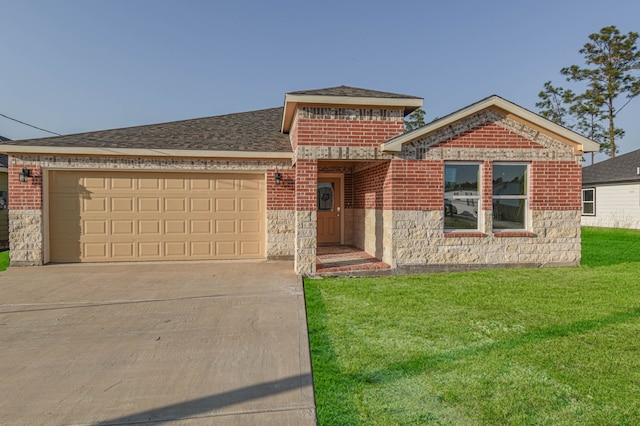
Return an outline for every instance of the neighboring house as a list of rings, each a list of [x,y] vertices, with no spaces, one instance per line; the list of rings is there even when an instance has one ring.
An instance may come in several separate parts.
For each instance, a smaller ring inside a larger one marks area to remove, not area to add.
[[[388,264],[397,273],[503,265],[577,265],[580,260],[581,159],[584,152],[598,151],[598,144],[495,95],[405,134],[403,117],[423,105],[419,97],[342,86],[285,94],[284,107],[205,118],[48,138],[2,143],[0,151],[9,152],[11,242],[21,244],[11,250],[11,265],[39,265],[50,262],[81,262],[212,259],[293,259],[297,274],[315,274],[317,247],[324,244],[354,245]]]
[[[0,153],[0,252],[9,248],[8,233],[8,156]],[[0,143],[7,141],[10,139],[0,136]]]
[[[587,226],[640,229],[640,149],[632,152],[583,168],[582,193],[582,225]]]

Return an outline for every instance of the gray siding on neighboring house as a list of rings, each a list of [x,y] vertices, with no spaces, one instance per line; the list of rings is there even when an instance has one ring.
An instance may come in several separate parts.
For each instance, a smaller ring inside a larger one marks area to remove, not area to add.
[[[602,185],[596,185],[592,186],[595,190],[595,215],[582,215],[582,225],[587,226],[640,229],[640,183],[630,183],[628,184]],[[590,188],[587,184],[584,188]]]
[[[584,168],[582,185],[583,189],[594,189],[594,214],[583,215],[581,222],[583,226],[608,227],[619,228],[640,229],[640,149]]]

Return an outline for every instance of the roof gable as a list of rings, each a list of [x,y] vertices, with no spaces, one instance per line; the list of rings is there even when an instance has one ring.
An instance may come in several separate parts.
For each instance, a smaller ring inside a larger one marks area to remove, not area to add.
[[[507,117],[519,122],[535,130],[546,134],[572,147],[576,153],[599,151],[599,145],[585,137],[566,128],[558,125],[544,118],[498,96],[494,95],[419,128],[396,137],[382,144],[380,149],[384,152],[400,152],[404,144],[424,138],[431,134],[454,124],[485,110],[495,110]]]
[[[281,130],[285,133],[289,132],[291,128],[296,109],[299,105],[314,106],[330,106],[359,108],[370,107],[375,107],[403,109],[404,116],[421,107],[424,99],[413,96],[345,86],[339,86],[328,88],[302,91],[290,92],[285,95],[285,102]]]
[[[545,147],[540,144],[499,125],[494,122],[485,122],[465,131],[461,134],[446,139],[431,146],[442,147],[446,145],[447,148],[493,148],[516,149],[542,149]]]
[[[589,166],[583,168],[583,176],[582,180],[583,186],[601,183],[613,183],[636,182],[640,182],[640,149],[626,154],[620,155],[614,158],[606,160],[596,164]]]

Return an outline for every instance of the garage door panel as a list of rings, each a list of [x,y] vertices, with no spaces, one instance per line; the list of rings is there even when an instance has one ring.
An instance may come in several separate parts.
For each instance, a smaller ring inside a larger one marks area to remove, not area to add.
[[[107,243],[99,242],[92,242],[88,243],[84,243],[82,246],[82,251],[81,255],[86,259],[90,261],[100,261],[109,260],[107,255],[108,251],[107,247],[108,247]]]
[[[185,220],[168,220],[164,222],[165,234],[181,234],[183,235],[187,233],[187,225]]]
[[[221,179],[216,179],[215,182],[214,187],[216,191],[235,191],[236,189],[236,179],[230,178],[219,178]]]
[[[235,220],[215,220],[215,230],[216,234],[237,234],[236,222]]]
[[[261,228],[261,221],[257,220],[244,219],[239,221],[240,223],[240,233],[245,235],[248,234],[260,234],[262,229]]]
[[[177,242],[165,242],[164,246],[165,250],[165,255],[169,257],[187,257],[187,246],[186,242]]]
[[[204,258],[209,258],[214,255],[212,248],[214,243],[207,241],[205,242],[191,242],[190,247],[191,255],[194,256]]]
[[[215,212],[225,212],[236,213],[237,198],[215,198]]]
[[[212,190],[212,183],[211,179],[205,178],[192,178],[194,179],[190,179],[190,189],[195,192],[204,191],[208,192]]]
[[[120,190],[131,191],[136,189],[135,184],[135,180],[130,177],[112,177],[111,180],[111,190]]]
[[[183,191],[188,189],[187,186],[187,179],[175,178],[173,179],[163,179],[162,181],[164,185],[164,189],[167,190],[179,190]]]
[[[186,200],[183,198],[164,198],[164,211],[169,212],[186,212]]]
[[[161,249],[162,245],[160,242],[142,242],[138,244],[138,253],[140,258],[157,259],[163,254]]]
[[[93,197],[91,198],[87,198],[82,200],[82,212],[80,213],[87,212],[92,212],[107,213],[107,199],[104,197]]]
[[[138,212],[143,213],[159,213],[161,210],[160,205],[161,207],[161,200],[158,198],[138,198],[137,200],[138,208]]]
[[[149,220],[138,220],[138,231],[140,235],[158,236],[161,235],[161,221],[156,219]]]
[[[50,191],[49,195],[51,260],[55,262],[161,260],[264,258],[264,176],[229,174],[132,172],[56,171],[50,174]]]
[[[195,212],[208,213],[212,213],[212,200],[209,198],[190,198],[190,211]]]
[[[115,260],[131,260],[135,258],[134,242],[127,242],[125,243],[111,243],[111,257]]]
[[[256,198],[250,198],[246,199],[241,199],[240,202],[241,208],[240,206],[240,211],[243,212],[260,212],[261,210],[261,204],[262,206],[261,200],[260,200]]]
[[[98,190],[105,190],[110,189],[109,182],[109,178],[99,177],[86,177],[82,180],[82,184],[85,190],[90,192]]]
[[[260,245],[258,242],[252,241],[240,241],[240,255],[245,256],[256,256],[260,254]]]
[[[134,207],[135,203],[133,198],[129,197],[113,197],[110,199],[111,203],[111,211],[116,213],[121,212],[128,212],[126,213],[134,212]]]
[[[133,236],[135,233],[135,225],[133,220],[111,220],[111,235],[118,236],[124,236],[122,235]]]
[[[82,223],[82,228],[85,236],[105,236],[109,233],[107,231],[108,227],[106,222],[102,220],[84,220]],[[69,225],[73,227],[74,230],[78,228],[77,222],[70,222]],[[73,235],[73,231],[69,230],[69,234]]]
[[[190,222],[191,234],[201,234],[209,236],[212,232],[211,220],[191,220]]]

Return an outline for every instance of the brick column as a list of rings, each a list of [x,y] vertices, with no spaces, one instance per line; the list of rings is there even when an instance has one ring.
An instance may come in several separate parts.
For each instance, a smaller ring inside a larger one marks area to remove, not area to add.
[[[44,243],[42,202],[43,198],[43,179],[41,167],[28,164],[21,164],[17,165],[10,165],[8,181],[9,187],[9,229],[10,261],[12,266],[21,266],[42,265],[44,260]],[[19,174],[23,168],[31,170],[32,177],[27,178],[26,182],[20,182]]]
[[[295,185],[296,190],[295,201],[295,252],[294,265],[296,273],[303,275],[315,274],[316,268],[317,228],[317,175],[318,171],[317,160],[298,159],[296,164]]]

